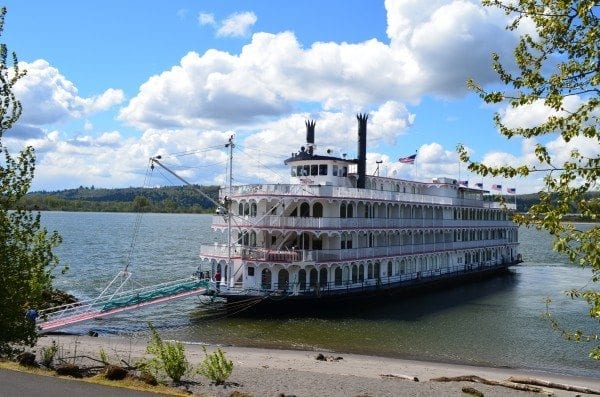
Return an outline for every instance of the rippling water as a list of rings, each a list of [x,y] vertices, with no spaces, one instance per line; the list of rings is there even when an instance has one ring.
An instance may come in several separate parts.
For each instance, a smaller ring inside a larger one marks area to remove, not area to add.
[[[165,337],[189,341],[254,346],[329,350],[463,363],[526,368],[600,378],[600,363],[587,357],[592,344],[565,342],[543,318],[546,296],[553,299],[552,309],[557,319],[567,326],[597,331],[597,324],[587,317],[588,308],[584,303],[566,298],[563,291],[586,285],[592,273],[588,270],[567,265],[564,259],[552,251],[550,236],[543,232],[520,228],[521,249],[525,262],[504,276],[402,299],[371,308],[337,313],[333,316],[312,317],[308,316],[264,319],[228,317],[195,297],[154,306],[67,328],[67,332],[84,333],[91,329],[107,334],[146,334],[148,321],[152,321]],[[188,276],[197,268],[199,244],[212,242],[216,236],[209,228],[211,217],[206,215],[147,214],[138,219],[137,214],[44,212],[41,217],[49,230],[59,230],[65,242],[55,251],[70,269],[65,275],[57,274],[55,285],[81,298],[93,297],[98,294],[125,264],[131,250],[131,269],[137,282],[148,285]],[[134,225],[140,218],[139,231]]]

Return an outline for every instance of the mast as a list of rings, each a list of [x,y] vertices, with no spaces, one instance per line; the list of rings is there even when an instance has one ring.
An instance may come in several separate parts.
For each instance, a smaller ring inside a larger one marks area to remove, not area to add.
[[[228,250],[227,271],[223,273],[223,278],[226,282],[226,286],[232,284],[227,282],[229,276],[233,273],[232,269],[231,252],[231,246],[232,242],[231,235],[232,211],[231,207],[232,199],[231,201],[232,190],[233,176],[232,172],[233,158],[233,149],[235,145],[233,142],[234,137],[235,136],[231,135],[228,141],[228,143],[224,146],[229,148],[229,185],[228,190],[229,194],[226,198],[227,211],[228,219]]]

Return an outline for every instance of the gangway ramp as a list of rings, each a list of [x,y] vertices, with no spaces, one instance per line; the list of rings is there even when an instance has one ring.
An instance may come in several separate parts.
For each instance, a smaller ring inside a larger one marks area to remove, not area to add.
[[[124,291],[119,291],[109,295],[105,294],[106,289],[97,298],[52,308],[41,311],[37,322],[40,332],[46,332],[92,319],[99,318],[146,306],[165,302],[193,295],[203,294],[209,289],[209,281],[199,279],[195,277],[190,277],[185,279]]]

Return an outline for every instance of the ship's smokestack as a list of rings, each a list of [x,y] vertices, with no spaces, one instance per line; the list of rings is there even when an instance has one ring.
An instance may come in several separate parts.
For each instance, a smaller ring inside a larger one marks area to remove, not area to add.
[[[366,181],[366,152],[367,130],[367,126],[368,114],[357,114],[358,126],[358,155],[357,174],[358,172],[357,188],[365,189]]]
[[[312,156],[313,152],[314,142],[315,128],[316,122],[313,120],[307,120],[306,122],[305,120],[306,130],[306,139],[308,150],[308,151]]]

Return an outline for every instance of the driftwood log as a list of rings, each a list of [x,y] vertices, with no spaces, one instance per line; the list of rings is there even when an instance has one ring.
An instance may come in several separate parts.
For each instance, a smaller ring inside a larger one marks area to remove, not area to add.
[[[522,391],[546,394],[547,395],[552,395],[552,393],[545,390],[540,387],[530,385],[513,383],[508,381],[502,381],[490,380],[474,375],[463,375],[465,376],[449,377],[445,377],[433,378],[429,381],[442,382],[451,382],[455,381],[458,382],[463,381],[472,382],[495,386],[500,386],[517,390]]]
[[[400,374],[380,374],[380,377],[385,378],[396,378],[408,380],[416,382],[419,382],[419,380],[416,376],[412,376]]]
[[[600,390],[594,390],[589,388],[563,384],[533,378],[513,377],[509,377],[508,381],[521,384],[525,384],[539,386],[556,389],[575,392],[581,393],[590,394],[600,395]]]

